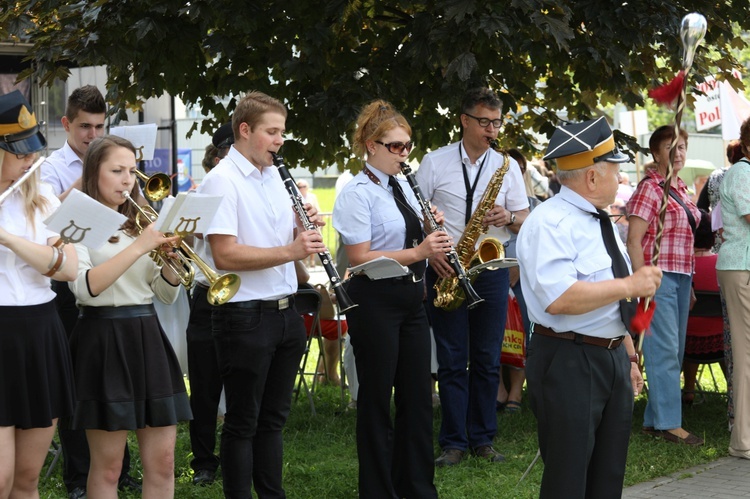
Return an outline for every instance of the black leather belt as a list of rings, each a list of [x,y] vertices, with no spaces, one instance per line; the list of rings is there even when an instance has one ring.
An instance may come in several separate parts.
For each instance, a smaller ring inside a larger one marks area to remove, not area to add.
[[[622,336],[614,338],[603,338],[588,336],[573,332],[556,332],[544,326],[538,324],[534,324],[533,329],[533,334],[539,334],[545,336],[561,339],[574,341],[581,343],[603,347],[609,349],[615,349],[621,344],[625,337],[626,336]]]
[[[157,315],[153,304],[144,305],[122,306],[118,307],[108,306],[99,307],[93,306],[81,306],[79,309],[79,318],[93,318],[116,319],[152,316]]]
[[[284,310],[293,306],[294,302],[293,296],[289,296],[278,300],[252,300],[236,302],[230,302],[223,305],[221,307],[230,308],[238,308],[254,310]]]
[[[195,284],[196,288],[200,288],[207,291],[207,290],[211,289],[206,285],[196,281]]]

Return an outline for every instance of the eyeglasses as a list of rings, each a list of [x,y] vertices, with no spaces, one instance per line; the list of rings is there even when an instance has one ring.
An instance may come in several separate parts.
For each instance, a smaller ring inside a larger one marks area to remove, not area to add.
[[[502,119],[497,119],[491,120],[487,118],[482,117],[482,118],[471,115],[467,113],[463,113],[467,116],[474,119],[478,122],[481,127],[485,128],[491,123],[494,129],[499,129],[502,124]]]
[[[411,141],[405,143],[403,142],[398,142],[384,143],[380,141],[373,141],[382,145],[390,152],[394,154],[401,154],[405,149],[408,154],[412,149],[415,144]]]
[[[28,158],[32,157],[36,154],[34,153],[28,153],[26,154],[15,154],[16,158],[20,160],[24,160]]]

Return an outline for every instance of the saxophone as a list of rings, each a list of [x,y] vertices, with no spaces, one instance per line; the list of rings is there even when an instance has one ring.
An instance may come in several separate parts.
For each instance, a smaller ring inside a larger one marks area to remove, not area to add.
[[[478,248],[476,248],[477,240],[488,231],[488,227],[483,226],[482,220],[487,212],[493,207],[510,164],[509,158],[507,154],[502,153],[504,160],[503,165],[494,172],[483,195],[455,248],[461,264],[467,271],[471,280],[475,279],[481,270],[472,273],[472,267],[492,261],[504,258],[504,246],[495,238],[487,237],[481,241]],[[459,284],[457,276],[447,278],[438,278],[434,287],[437,292],[434,305],[447,311],[455,310],[465,301],[465,295]],[[499,151],[497,142],[493,140],[489,144],[494,150]]]

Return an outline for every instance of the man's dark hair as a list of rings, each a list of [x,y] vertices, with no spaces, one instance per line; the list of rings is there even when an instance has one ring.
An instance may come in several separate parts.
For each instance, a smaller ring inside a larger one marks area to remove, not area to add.
[[[106,103],[103,96],[97,87],[92,85],[85,85],[74,90],[68,98],[66,110],[66,116],[69,121],[73,121],[81,111],[93,114],[101,114],[106,113]]]
[[[493,91],[486,87],[479,87],[468,90],[464,95],[461,106],[461,114],[466,114],[471,112],[477,105],[481,105],[493,110],[498,109],[502,110],[502,102]]]

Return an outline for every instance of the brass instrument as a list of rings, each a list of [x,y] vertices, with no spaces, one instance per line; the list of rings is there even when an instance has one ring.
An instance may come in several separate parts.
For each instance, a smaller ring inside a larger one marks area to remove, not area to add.
[[[445,255],[456,276],[458,284],[468,300],[467,307],[471,310],[485,301],[476,292],[473,288],[464,267],[462,266],[455,248],[451,247],[450,251]],[[420,206],[424,216],[430,227],[431,232],[438,231],[445,231],[445,228],[437,223],[432,213],[429,201],[425,199],[420,187],[417,182],[411,169],[407,163],[403,162],[400,165],[402,172],[405,176]]]
[[[146,199],[153,202],[161,201],[169,195],[171,191],[171,180],[169,176],[160,172],[155,173],[150,176],[139,170],[135,170],[136,175],[140,180],[144,182],[143,192]]]
[[[494,269],[489,263],[504,258],[504,247],[497,238],[485,237],[476,248],[478,239],[487,232],[488,227],[483,226],[482,220],[488,211],[493,207],[498,194],[502,186],[504,177],[510,167],[510,160],[508,155],[503,153],[504,161],[502,167],[494,172],[480,201],[466,226],[464,231],[455,248],[461,265],[465,269],[469,279],[473,281],[479,273],[472,271],[472,267],[478,267],[477,270]],[[439,278],[434,285],[437,292],[434,305],[447,311],[455,310],[465,301],[465,295],[458,278],[454,276],[449,278]],[[490,147],[499,152],[497,141],[490,141]]]
[[[0,196],[0,205],[16,190],[26,181],[33,176],[35,172],[45,161],[46,157],[40,156],[32,165],[29,169],[24,172],[24,174],[11,184]]]
[[[182,285],[189,289],[193,286],[195,274],[193,264],[199,268],[210,284],[207,296],[208,302],[212,305],[221,305],[229,301],[237,292],[240,286],[240,278],[237,274],[231,273],[220,275],[203,261],[185,241],[181,240],[175,251],[177,258],[172,258],[163,249],[156,249],[151,251],[151,258],[159,264],[168,266],[178,277]],[[147,225],[157,220],[159,214],[150,206],[140,206],[132,198],[128,192],[123,192],[123,196],[135,206],[138,211],[135,223],[140,233]],[[177,234],[182,238],[191,234],[178,232]]]

